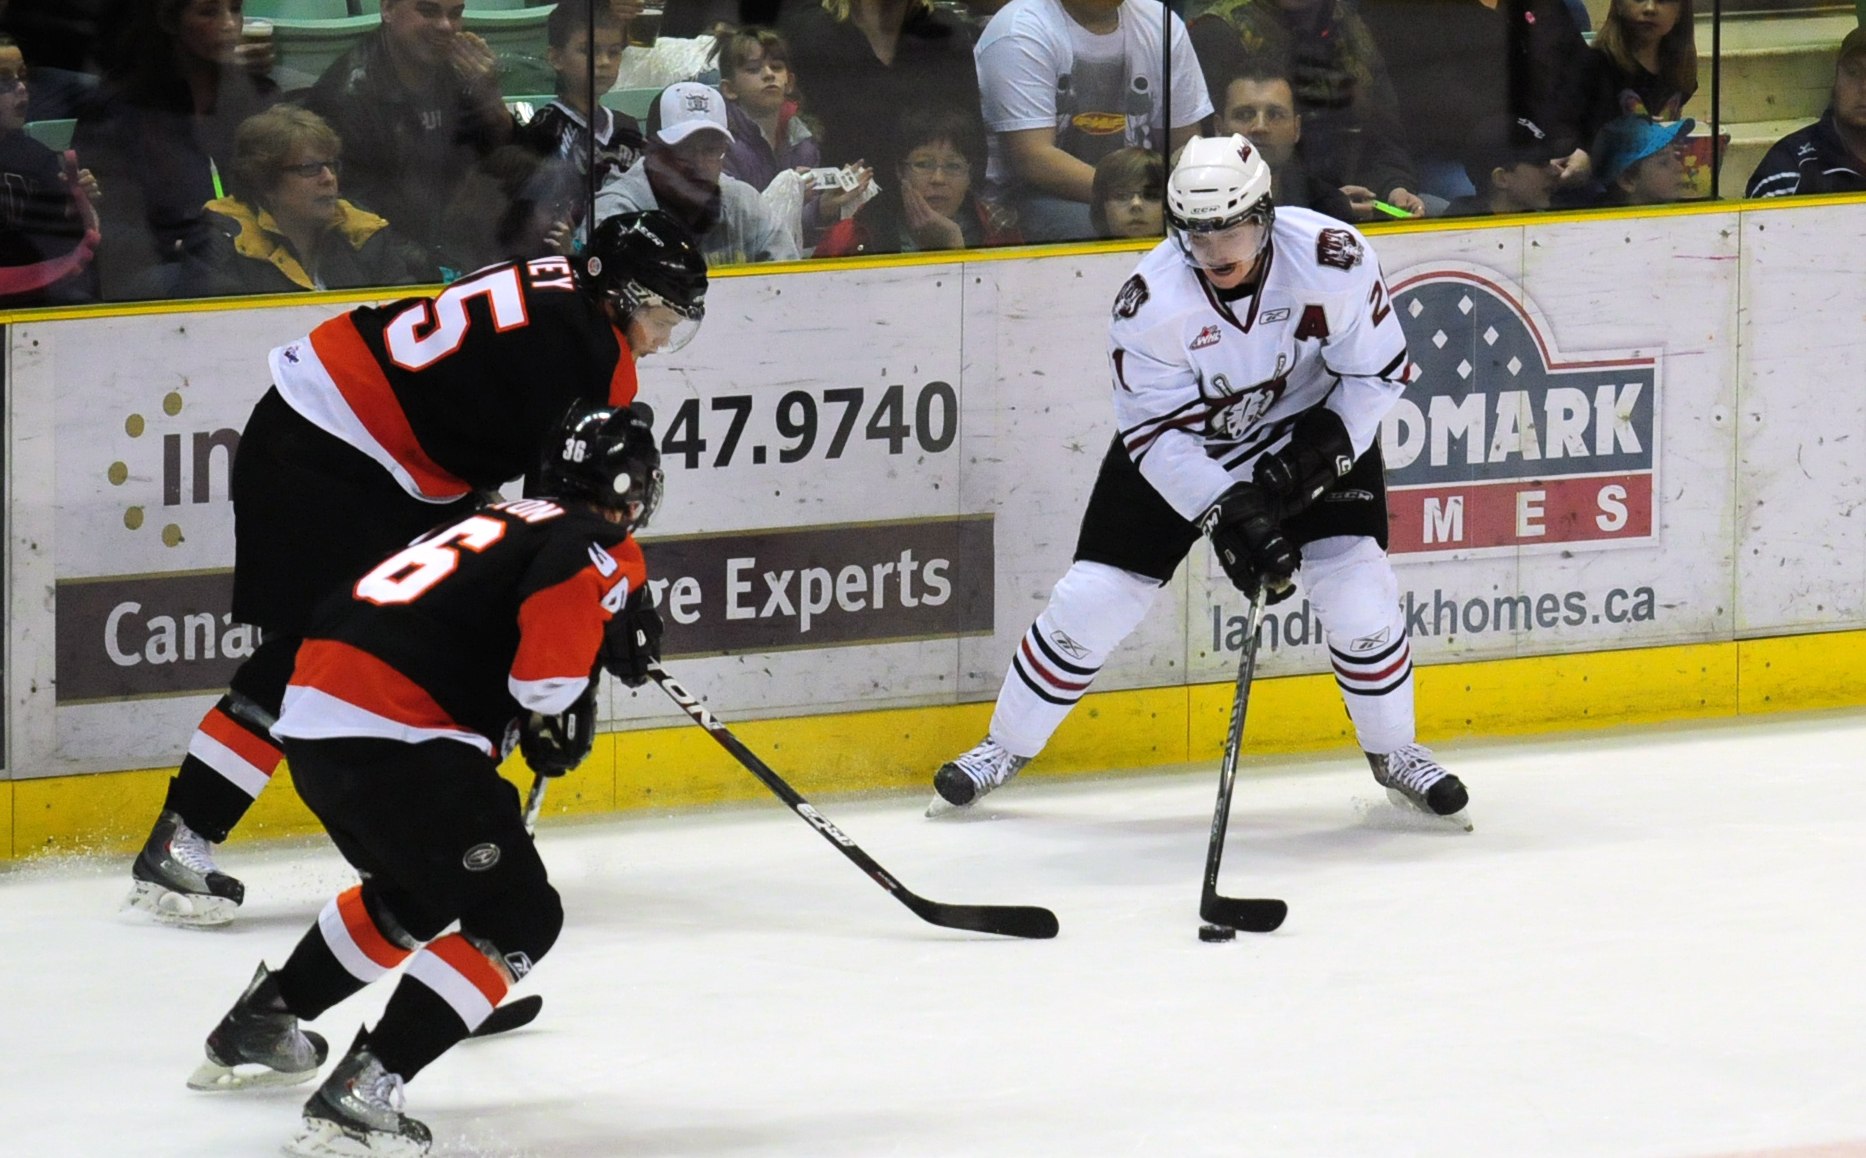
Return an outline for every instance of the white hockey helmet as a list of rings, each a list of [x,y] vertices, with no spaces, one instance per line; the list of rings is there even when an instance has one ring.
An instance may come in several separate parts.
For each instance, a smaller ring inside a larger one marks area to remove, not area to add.
[[[1189,260],[1203,269],[1214,270],[1253,260],[1267,242],[1274,217],[1271,170],[1256,148],[1240,133],[1222,137],[1195,137],[1186,144],[1166,184],[1165,207],[1168,224]]]

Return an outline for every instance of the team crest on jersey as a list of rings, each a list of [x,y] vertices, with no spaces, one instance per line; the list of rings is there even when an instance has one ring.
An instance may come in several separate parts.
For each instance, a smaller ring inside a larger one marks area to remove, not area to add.
[[[1324,229],[1318,234],[1316,246],[1316,258],[1318,263],[1347,271],[1351,270],[1363,260],[1364,248],[1356,236],[1345,229]]]
[[[1190,343],[1190,348],[1194,350],[1205,348],[1216,344],[1221,340],[1222,332],[1218,325],[1205,325]]]
[[[1118,319],[1125,319],[1134,317],[1142,306],[1149,298],[1149,290],[1144,280],[1138,273],[1129,278],[1118,293],[1113,310],[1114,316]]]

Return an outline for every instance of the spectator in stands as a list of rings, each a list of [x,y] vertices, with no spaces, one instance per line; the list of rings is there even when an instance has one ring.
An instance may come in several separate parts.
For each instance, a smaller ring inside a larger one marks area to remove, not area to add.
[[[535,114],[519,131],[518,140],[538,154],[563,160],[583,179],[586,203],[603,183],[625,171],[641,156],[645,142],[636,119],[601,106],[594,94],[607,92],[615,82],[623,44],[623,25],[606,2],[591,5],[590,0],[560,0],[547,21],[548,59],[555,75],[555,100]]]
[[[234,134],[246,118],[268,108],[278,98],[275,84],[231,65],[242,27],[241,0],[152,0],[135,10],[125,37],[129,55],[109,74],[79,117],[73,144],[110,195],[99,204],[103,239],[96,258],[104,294],[113,299],[150,296],[159,265],[179,261],[207,244],[213,232],[206,219],[205,203],[224,194],[223,175],[232,164]]]
[[[1443,216],[1499,215],[1538,212],[1549,209],[1562,172],[1563,155],[1560,145],[1530,119],[1494,115],[1472,128],[1467,146],[1465,166],[1475,194],[1451,201]]]
[[[1818,122],[1784,137],[1770,149],[1749,179],[1746,195],[1751,198],[1866,191],[1866,26],[1851,30],[1842,41],[1829,105]]]
[[[1302,155],[1302,116],[1296,109],[1293,88],[1287,76],[1276,67],[1259,59],[1246,57],[1230,70],[1221,90],[1217,121],[1219,135],[1239,133],[1253,143],[1271,170],[1275,203],[1309,208],[1349,223],[1358,219],[1340,183],[1310,172]]]
[[[1188,32],[1200,60],[1208,69],[1236,57],[1240,44],[1245,54],[1264,57],[1290,79],[1303,124],[1305,157],[1314,171],[1342,181],[1356,221],[1384,218],[1374,204],[1377,199],[1415,216],[1426,213],[1426,204],[1416,193],[1418,180],[1386,65],[1371,34],[1347,0],[1192,0],[1186,11],[1193,19]]]
[[[661,209],[675,216],[698,237],[709,266],[779,260],[796,260],[801,256],[793,239],[763,204],[756,189],[722,172],[730,137],[725,102],[719,91],[694,81],[669,85],[654,100],[649,111],[645,156],[625,172],[606,183],[595,198],[595,215],[598,222],[620,213]]]
[[[1584,146],[1585,82],[1590,66],[1589,49],[1566,0],[1359,0],[1357,7],[1386,60],[1422,184],[1432,193],[1450,198],[1467,192],[1464,170],[1466,147],[1474,127],[1495,117],[1524,118],[1539,125],[1558,151],[1564,184],[1578,184],[1588,178],[1592,169]]]
[[[1692,0],[1613,0],[1595,36],[1585,88],[1584,132],[1596,133],[1610,120],[1626,114],[1644,114],[1660,121],[1675,121],[1696,90],[1698,69]]]
[[[229,176],[230,194],[207,203],[214,232],[211,245],[177,270],[174,296],[257,294],[405,284],[433,278],[420,248],[399,238],[383,218],[360,209],[340,196],[343,145],[331,126],[315,113],[283,103],[246,120],[237,131]]]
[[[700,19],[694,5],[683,0],[664,3],[661,17],[643,19],[644,0],[608,0],[609,6],[624,26],[626,42],[618,73],[617,89],[659,89],[688,79],[710,84],[718,79],[712,66],[719,24],[759,23],[768,24],[775,15],[774,11],[761,17],[754,11],[742,13],[720,9],[710,21]]]
[[[976,123],[969,115],[949,108],[910,109],[899,118],[897,136],[905,155],[888,183],[852,217],[832,226],[814,252],[817,257],[955,249],[1019,243],[1022,239],[993,207],[976,196],[972,181],[983,170],[984,152],[973,129]]]
[[[479,158],[514,139],[515,125],[500,96],[495,56],[482,38],[462,30],[464,0],[380,0],[381,27],[332,63],[318,80],[304,103],[332,125],[346,145],[348,187],[357,204],[389,219],[402,234],[430,247],[439,246],[447,198],[443,192],[458,188]]]
[[[1081,239],[1092,235],[1090,208],[1095,165],[1106,154],[1124,146],[1176,151],[1214,110],[1180,17],[1166,13],[1159,0],[1012,0],[992,17],[979,39],[976,55],[985,126],[991,133],[988,178],[990,197],[1015,208],[1023,234],[1033,241]],[[1162,27],[1171,28],[1165,54],[1172,75],[1162,76]]]
[[[1104,156],[1096,165],[1090,206],[1091,224],[1095,237],[1129,239],[1148,238],[1156,240],[1164,236],[1164,194],[1165,162],[1158,151],[1124,146]]]
[[[8,194],[0,199],[0,306],[59,304],[86,300],[93,296],[85,273],[99,240],[98,218],[92,206],[99,190],[93,175],[77,167],[75,154],[59,155],[24,133],[30,99],[24,54],[11,37],[0,33],[0,187]]]
[[[891,133],[896,118],[907,109],[943,107],[972,115],[982,144],[978,79],[968,26],[926,0],[792,0],[782,8],[778,27],[791,51],[790,62],[802,97],[801,108],[820,126],[820,145],[825,165],[868,164],[877,174],[896,171],[903,151]]]
[[[777,173],[793,167],[812,168],[822,164],[819,145],[792,98],[788,48],[778,34],[771,29],[743,28],[721,31],[717,38],[718,86],[727,103],[728,126],[732,136],[723,171],[762,191]]]
[[[499,262],[575,253],[589,201],[581,176],[567,160],[542,156],[520,145],[504,146],[483,157],[453,195],[444,215],[443,279],[450,281],[474,270]]]
[[[1691,118],[1662,123],[1642,114],[1627,114],[1607,123],[1596,138],[1593,153],[1599,177],[1606,190],[1604,204],[1611,206],[1639,206],[1675,202],[1687,195],[1686,174],[1680,143],[1696,124]]]
[[[97,51],[105,0],[11,0],[0,14],[0,29],[10,35],[33,64],[32,99],[27,119],[31,121],[75,118],[96,86],[100,69]]]

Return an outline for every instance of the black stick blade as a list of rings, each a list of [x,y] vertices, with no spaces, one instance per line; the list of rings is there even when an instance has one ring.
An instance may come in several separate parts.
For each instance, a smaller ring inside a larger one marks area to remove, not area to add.
[[[1057,936],[1060,924],[1054,913],[1046,908],[1031,906],[1004,906],[949,904],[931,901],[909,894],[902,897],[913,911],[931,924],[945,927],[1027,939],[1050,939]]]
[[[1288,907],[1285,901],[1270,899],[1235,899],[1213,895],[1202,898],[1200,909],[1201,918],[1208,923],[1221,925],[1247,932],[1271,932],[1280,927],[1287,917]]]
[[[531,1023],[541,1013],[542,997],[538,995],[529,995],[505,1003],[495,1008],[469,1036],[477,1038],[490,1036],[515,1030]]]

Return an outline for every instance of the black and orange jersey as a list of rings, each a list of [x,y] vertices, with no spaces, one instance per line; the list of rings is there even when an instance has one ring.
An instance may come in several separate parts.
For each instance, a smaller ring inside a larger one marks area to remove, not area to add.
[[[561,712],[582,694],[593,675],[606,624],[647,578],[642,552],[624,530],[584,507],[530,499],[486,505],[462,520],[433,532],[393,555],[320,605],[301,646],[274,735],[285,738],[377,737],[415,743],[437,738],[457,739],[496,755],[508,723],[522,711]]]
[[[597,299],[577,288],[568,259],[553,257],[490,266],[458,280],[434,298],[417,297],[356,309],[317,326],[308,336],[272,350],[269,360],[275,385],[288,404],[306,419],[375,459],[413,496],[432,501],[452,500],[475,490],[496,488],[534,467],[540,444],[576,401],[619,407],[633,402],[637,387],[634,360],[624,335],[615,327]]]

